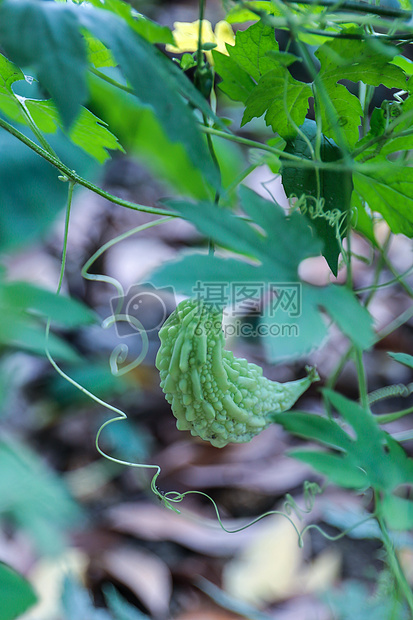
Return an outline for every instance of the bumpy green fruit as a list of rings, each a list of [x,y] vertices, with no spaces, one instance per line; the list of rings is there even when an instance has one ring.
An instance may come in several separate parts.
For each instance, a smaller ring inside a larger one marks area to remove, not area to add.
[[[233,353],[224,349],[225,341],[222,329],[222,313],[215,310],[210,306],[197,300],[189,299],[180,303],[164,324],[159,334],[161,343],[156,360],[156,366],[160,372],[161,386],[176,418],[178,430],[189,430],[192,435],[201,437],[216,447],[223,447],[229,443],[241,443],[249,441],[271,423],[267,414],[289,410],[300,396],[319,375],[312,369],[306,378],[282,384],[263,377],[262,368],[246,360],[234,357]]]

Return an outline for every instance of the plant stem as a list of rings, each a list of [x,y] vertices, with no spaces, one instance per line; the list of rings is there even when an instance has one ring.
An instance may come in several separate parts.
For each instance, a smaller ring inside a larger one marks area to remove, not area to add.
[[[408,408],[397,412],[387,414],[383,414],[375,415],[375,419],[381,424],[386,424],[399,419],[403,417],[412,413],[413,413],[413,407]]]
[[[177,214],[167,210],[153,207],[149,207],[121,199],[109,193],[92,183],[83,178],[64,164],[59,159],[31,140],[25,135],[0,117],[0,126],[23,143],[56,168],[70,180],[77,184],[82,186],[99,195],[111,202],[133,210],[159,215],[177,217]]]
[[[399,18],[407,20],[411,18],[411,11],[389,8],[370,4],[357,2],[350,0],[346,0],[338,4],[336,0],[297,0],[297,3],[305,5],[331,7],[335,13],[341,11],[360,12],[369,14],[373,14],[385,17]],[[288,4],[295,4],[290,0],[288,0]],[[280,0],[284,2],[287,4],[286,0]]]
[[[380,248],[380,254],[376,266],[373,280],[372,287],[364,303],[365,307],[369,305],[372,299],[376,292],[378,283],[383,266],[385,254],[388,248],[391,241],[391,231],[389,231],[387,235],[384,243],[382,248]]]
[[[398,274],[398,273],[390,261],[388,257],[384,252],[383,254],[383,260],[388,268],[392,273],[395,277],[395,281],[397,281],[405,290],[408,295],[412,298],[413,298],[413,290],[411,286],[406,282],[405,282],[403,278],[403,274]]]
[[[387,555],[389,567],[392,572],[396,582],[407,603],[411,613],[413,614],[413,593],[400,564],[399,560],[395,551],[393,542],[390,538],[386,525],[381,513],[380,501],[376,491],[376,496],[377,520],[382,534],[382,538]]]
[[[67,254],[68,234],[71,209],[73,195],[73,191],[76,183],[70,179],[68,182],[68,194],[66,210],[65,219],[64,236],[62,254],[60,273],[59,280],[56,292],[56,295],[59,295],[63,282],[65,270]]]
[[[199,25],[198,34],[197,57],[197,72],[204,65],[204,61],[202,47],[202,27],[204,16],[205,0],[199,0]]]
[[[413,307],[410,307],[392,321],[385,327],[377,333],[376,337],[375,342],[378,342],[386,337],[405,323],[413,316]]]
[[[253,140],[212,128],[199,125],[199,129],[204,133],[211,134],[248,147],[257,149],[268,152],[278,157],[282,157],[283,161],[283,167],[299,167],[311,169],[317,168],[322,169],[340,172],[347,171],[353,171],[354,166],[347,166],[341,159],[334,162],[326,162],[306,159],[286,152],[266,144]]]
[[[333,32],[314,29],[309,28],[305,28],[305,34],[311,34],[317,36],[330,38],[335,39],[353,40],[366,41],[378,40],[380,38],[384,38],[377,35],[360,34],[341,32]],[[399,41],[408,42],[413,39],[413,34],[409,33],[401,33],[398,35],[386,35],[386,41]]]
[[[397,276],[387,281],[380,284],[372,285],[360,288],[355,290],[356,293],[360,293],[362,292],[369,291],[390,286],[394,284],[399,283],[403,286],[403,278],[411,274],[413,270],[413,264],[402,273],[395,275]]]
[[[366,376],[362,355],[362,351],[357,347],[355,350],[355,357],[359,386],[360,401],[363,408],[369,411],[369,406],[367,385]]]
[[[95,68],[90,66],[89,69],[91,73],[95,75],[99,78],[113,86],[129,94],[135,95],[136,94],[133,88],[127,86],[112,78]]]
[[[15,96],[19,104],[23,114],[30,128],[42,147],[51,155],[57,159],[59,159],[57,155],[51,146],[45,138],[35,123],[26,105],[23,97]]]

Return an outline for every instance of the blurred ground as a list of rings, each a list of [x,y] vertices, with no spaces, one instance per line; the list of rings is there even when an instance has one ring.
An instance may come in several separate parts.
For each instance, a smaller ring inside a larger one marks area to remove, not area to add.
[[[17,439],[32,450],[47,468],[27,477],[26,503],[20,521],[4,516],[0,522],[0,558],[27,576],[41,595],[41,604],[24,616],[24,620],[83,620],[102,617],[109,598],[115,612],[113,585],[123,598],[118,608],[118,620],[149,617],[155,620],[228,620],[245,617],[254,620],[329,620],[335,618],[384,618],[369,599],[378,583],[383,592],[391,583],[384,569],[376,530],[368,525],[334,543],[310,529],[300,550],[293,526],[283,516],[270,516],[238,534],[227,534],[219,528],[212,504],[202,495],[189,495],[179,507],[180,514],[161,506],[148,490],[149,473],[103,460],[95,450],[95,435],[108,413],[63,381],[45,360],[15,352],[4,357],[2,367],[5,395],[1,420],[3,437]],[[154,333],[146,362],[120,379],[109,382],[108,373],[100,372],[119,340],[114,329],[104,330],[97,326],[67,335],[86,359],[85,365],[73,371],[79,381],[128,414],[128,420],[105,429],[101,446],[120,459],[159,464],[163,472],[157,483],[163,491],[199,491],[209,494],[217,503],[226,528],[235,529],[270,509],[289,513],[300,531],[309,523],[319,525],[332,536],[354,524],[372,499],[329,486],[317,497],[310,513],[291,510],[284,504],[288,493],[299,508],[305,509],[304,481],[324,482],[304,465],[287,457],[285,451],[301,442],[274,425],[248,444],[216,449],[175,429],[175,421],[158,385],[158,373],[153,364],[158,342]],[[86,259],[107,240],[148,220],[147,216],[117,207],[81,190],[76,196],[71,222],[65,287],[72,295],[86,302],[104,318],[110,314],[111,289],[108,285],[83,281],[79,272]],[[201,242],[193,228],[182,222],[171,222],[132,238],[110,250],[96,266],[97,271],[118,278],[126,290],[179,251]],[[59,273],[63,223],[62,216],[43,244],[35,245],[8,259],[9,278],[26,279],[55,290]],[[237,341],[232,348],[236,354],[261,364],[267,377],[285,382],[303,375],[305,363],[316,364],[323,383],[348,346],[343,336],[334,330],[323,347],[301,363],[270,367],[259,347]],[[389,360],[387,350],[413,354],[412,319],[383,340],[365,357],[369,389],[412,381],[411,371]],[[127,199],[150,205],[170,191],[133,160],[121,156],[106,166],[105,188]],[[370,308],[381,331],[412,304],[407,292],[398,285],[379,291]],[[50,471],[68,487],[71,496],[65,509],[69,520],[52,506],[58,497],[51,491],[41,507],[43,522],[36,523],[36,507],[29,493],[52,483]],[[193,4],[167,2],[151,7],[152,16],[169,25],[178,19],[191,21],[197,17]],[[388,256],[399,272],[411,265],[411,242],[402,237],[393,240]],[[354,365],[347,363],[336,387],[349,398],[358,398]],[[328,282],[328,271],[321,259],[302,266],[302,277],[320,285]],[[372,284],[373,266],[358,260],[353,271],[356,289]],[[314,411],[322,408],[317,385],[300,400],[299,409]],[[407,536],[403,560],[413,581],[412,538]],[[411,427],[411,416],[386,427],[395,434]],[[265,167],[251,182],[257,191],[263,190],[259,183],[272,177]],[[206,2],[210,20],[220,19],[219,2]],[[405,398],[385,402],[385,411],[410,406]],[[368,248],[355,236],[352,250],[368,257]],[[369,615],[358,615],[363,605],[371,605]],[[384,268],[383,280],[391,280],[392,273]],[[62,531],[67,540],[56,538]],[[405,447],[413,453],[412,442]],[[30,465],[30,452],[24,457]]]

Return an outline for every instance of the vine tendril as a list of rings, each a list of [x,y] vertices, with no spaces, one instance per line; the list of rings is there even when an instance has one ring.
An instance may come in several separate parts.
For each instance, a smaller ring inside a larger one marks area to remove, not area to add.
[[[152,492],[163,504],[167,508],[181,515],[181,511],[177,506],[189,495],[198,495],[206,498],[212,503],[218,523],[222,530],[230,534],[238,533],[252,526],[268,516],[275,515],[283,516],[290,522],[298,537],[298,544],[300,548],[304,545],[303,537],[309,530],[314,529],[321,533],[327,539],[333,541],[339,539],[369,519],[374,518],[373,514],[364,519],[336,536],[331,536],[316,524],[309,524],[300,531],[292,518],[293,514],[300,519],[302,514],[309,514],[313,509],[316,496],[323,491],[317,483],[305,481],[304,486],[304,508],[300,507],[289,493],[285,496],[284,511],[278,510],[270,510],[260,515],[249,522],[234,529],[227,528],[223,523],[218,506],[214,499],[204,492],[196,490],[191,490],[183,492],[173,491],[164,492],[158,488],[157,481],[161,473],[161,468],[158,464],[138,463],[116,458],[104,451],[100,445],[100,440],[103,430],[111,424],[128,419],[126,413],[120,409],[106,402],[88,390],[62,370],[51,355],[48,344],[51,322],[49,317],[46,326],[45,352],[48,360],[57,373],[65,380],[78,390],[95,402],[116,415],[103,423],[98,429],[95,440],[96,451],[104,458],[119,465],[141,469],[154,471],[149,487]],[[138,359],[125,367],[119,369],[118,362],[125,360],[128,352],[122,345],[113,350],[110,360],[110,365],[113,373],[118,375],[127,373],[142,362],[147,353],[148,337],[141,323],[136,318],[115,313],[103,321],[102,327],[106,328],[112,325],[117,320],[126,320],[133,323],[134,327],[142,334],[143,347]],[[113,278],[99,274],[92,274],[88,271],[96,260],[109,248],[132,235],[151,227],[169,221],[169,217],[144,224],[118,236],[105,244],[90,257],[83,267],[81,273],[86,279],[114,285],[118,293],[123,295],[123,286]],[[59,281],[56,294],[60,294],[65,270],[69,224],[72,199],[75,182],[69,179],[68,197],[66,211],[63,247]],[[211,521],[206,522],[211,527]]]
[[[400,384],[396,384],[380,388],[368,394],[368,400],[370,405],[380,400],[381,400],[397,396],[403,397],[407,397],[413,393],[413,383],[409,383],[408,385]]]

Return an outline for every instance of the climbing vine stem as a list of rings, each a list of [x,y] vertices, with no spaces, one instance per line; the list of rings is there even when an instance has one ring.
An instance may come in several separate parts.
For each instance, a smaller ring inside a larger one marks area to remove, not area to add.
[[[389,566],[395,579],[397,585],[404,597],[412,614],[413,614],[413,592],[409,584],[402,568],[400,564],[399,559],[396,553],[394,543],[390,537],[386,524],[382,516],[381,504],[381,500],[377,491],[375,492],[376,506],[376,518],[379,525],[382,536],[382,540],[386,551]]]
[[[124,200],[113,195],[85,179],[73,170],[60,161],[56,156],[37,144],[5,120],[0,117],[0,126],[7,131],[56,168],[69,180],[76,184],[84,187],[101,196],[111,202],[136,211],[140,211],[157,215],[166,215],[176,217],[175,213],[160,208],[150,207]]]

